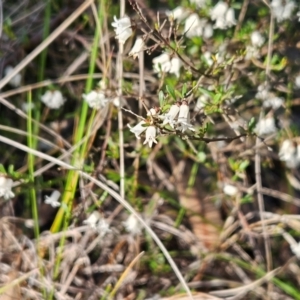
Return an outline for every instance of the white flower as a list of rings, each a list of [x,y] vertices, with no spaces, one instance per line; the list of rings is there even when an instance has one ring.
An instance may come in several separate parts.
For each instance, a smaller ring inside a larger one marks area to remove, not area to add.
[[[188,13],[188,11],[184,8],[181,6],[179,6],[177,7],[171,11],[166,11],[166,15],[170,18],[172,18],[177,21],[180,22],[187,17]]]
[[[225,29],[234,25],[236,25],[236,22],[233,8],[229,8],[227,3],[223,2],[224,1],[219,1],[211,11],[210,14],[211,20],[215,20],[215,24],[214,28]]]
[[[254,47],[260,47],[264,44],[265,40],[265,39],[261,34],[259,31],[254,31],[253,33],[252,31],[251,38],[251,42]]]
[[[277,130],[274,117],[265,117],[267,118],[262,118],[257,124],[255,130],[256,134],[260,136],[269,134],[274,133],[277,131]]]
[[[210,16],[212,20],[216,20],[220,18],[224,18],[225,15],[228,9],[228,4],[222,1],[219,1],[210,12]]]
[[[153,61],[153,68],[155,73],[159,73],[160,71],[168,73],[175,74],[178,78],[180,74],[181,61],[176,57],[175,57],[170,60],[170,58],[169,54],[165,53],[164,53],[159,56],[154,58]]]
[[[182,64],[180,59],[176,57],[174,57],[171,59],[169,73],[172,74],[173,74],[178,78],[180,75],[180,69]]]
[[[229,184],[225,184],[223,188],[223,192],[227,195],[232,197],[237,195],[238,191],[237,187],[234,186]]]
[[[185,24],[184,31],[187,37],[190,38],[197,36],[199,37],[203,35],[203,33],[204,27],[207,21],[206,19],[200,19],[198,15],[199,14],[193,13],[186,19]]]
[[[170,58],[169,54],[165,53],[164,53],[157,57],[156,57],[152,60],[153,64],[153,68],[155,73],[159,73],[160,71],[164,72],[168,72],[170,69]]]
[[[105,236],[105,234],[111,231],[109,227],[109,224],[103,219],[98,211],[93,211],[91,215],[85,220],[84,219],[83,223],[88,225],[93,229],[97,231],[100,233],[100,236]]]
[[[202,8],[205,7],[206,3],[206,0],[190,0],[191,5],[192,4],[195,4],[198,8]]]
[[[147,126],[142,126],[146,124],[146,122],[144,121],[142,121],[140,122],[136,125],[134,127],[130,127],[129,123],[128,126],[130,128],[130,132],[134,133],[137,139],[140,139],[141,132],[142,134],[147,128]]]
[[[282,144],[280,150],[278,154],[280,160],[285,162],[286,166],[291,169],[296,168],[300,165],[300,145],[298,145],[292,141],[290,140],[285,140]]]
[[[197,101],[196,105],[194,109],[195,111],[199,111],[203,109],[206,105],[208,103],[209,97],[206,95],[201,95],[197,100]]]
[[[126,41],[132,34],[131,22],[129,17],[125,16],[123,18],[119,19],[116,18],[116,16],[114,16],[114,22],[111,24],[116,34],[116,39],[120,40],[119,41],[119,43],[124,44]]]
[[[41,100],[48,108],[53,109],[58,109],[64,104],[65,100],[65,99],[62,95],[62,93],[58,90],[51,91],[49,90],[47,91],[46,91],[44,95],[41,96]]]
[[[286,20],[290,18],[294,9],[296,6],[296,5],[293,0],[272,0],[271,4],[270,4],[273,11],[274,16],[277,20],[279,22]]]
[[[300,87],[300,74],[296,76],[294,83],[296,88],[299,89]]]
[[[226,27],[232,27],[232,26],[236,25],[236,21],[235,17],[234,10],[233,8],[229,8],[226,13],[225,18],[226,23]]]
[[[269,96],[269,88],[270,88],[268,84],[266,83],[264,83],[258,86],[258,91],[255,96],[258,99],[262,100],[266,100]]]
[[[300,11],[298,12],[297,13],[297,17],[299,17],[298,21],[300,22]]]
[[[57,200],[60,198],[61,194],[58,190],[54,190],[51,195],[52,196],[45,196],[45,203],[52,206],[54,208],[58,207],[62,204]]]
[[[152,108],[147,112],[147,116],[153,116],[157,115],[157,114],[159,110],[159,108],[157,107],[153,108]]]
[[[9,199],[14,197],[16,195],[12,192],[11,188],[12,189],[13,180],[9,178],[5,177],[1,175],[0,176],[0,197],[2,197],[6,200],[10,200]]]
[[[259,58],[260,56],[260,52],[258,48],[251,45],[247,45],[246,47],[246,51],[245,58],[247,60],[249,60],[253,58]]]
[[[168,124],[173,128],[174,128],[175,120],[179,112],[180,108],[180,104],[179,102],[177,103],[172,105],[169,110],[168,113],[163,116],[164,120],[162,125],[164,126]]]
[[[10,85],[16,88],[17,86],[18,88],[21,84],[22,77],[20,73],[19,73],[15,75],[9,82]],[[13,71],[15,69],[11,66],[7,66],[4,71],[5,75],[6,76],[10,75]]]
[[[134,235],[137,235],[141,233],[141,229],[142,229],[140,224],[138,220],[135,216],[136,215],[131,214],[123,224],[127,232],[128,232]]]
[[[194,131],[195,131],[193,125],[189,124],[190,118],[189,106],[188,105],[186,101],[183,101],[181,106],[180,107],[178,119],[178,124],[180,125],[178,128],[178,130],[180,130],[183,132],[187,130],[188,129]]]
[[[144,144],[148,143],[150,148],[152,147],[153,143],[156,143],[157,145],[157,142],[155,138],[156,136],[156,127],[152,125],[148,126],[145,134],[146,136],[146,138],[143,144]]]
[[[203,55],[203,56],[205,60],[208,65],[208,66],[212,66],[214,62],[212,58],[212,56],[210,52],[208,51],[206,51]]]
[[[203,35],[204,38],[208,39],[212,37],[213,35],[213,26],[209,23],[207,23],[204,28]]]
[[[281,98],[277,97],[274,95],[270,94],[269,96],[270,96],[269,98],[263,101],[263,107],[267,108],[272,107],[273,110],[275,110],[283,106],[284,102],[285,101]]]
[[[105,92],[93,90],[87,94],[83,94],[82,96],[91,108],[98,110],[106,105],[109,101],[109,99],[107,99],[104,93]]]
[[[144,50],[144,42],[143,38],[139,37],[136,40],[134,45],[128,55],[131,56],[133,56],[134,59],[140,55],[138,54]]]

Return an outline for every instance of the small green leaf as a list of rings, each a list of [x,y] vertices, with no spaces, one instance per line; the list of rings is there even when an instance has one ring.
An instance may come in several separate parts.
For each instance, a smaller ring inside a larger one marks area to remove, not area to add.
[[[159,91],[159,95],[158,95],[160,106],[163,106],[164,104],[164,95],[163,91]]]
[[[166,88],[167,91],[170,96],[175,100],[176,100],[176,97],[174,89],[172,86],[167,85]]]

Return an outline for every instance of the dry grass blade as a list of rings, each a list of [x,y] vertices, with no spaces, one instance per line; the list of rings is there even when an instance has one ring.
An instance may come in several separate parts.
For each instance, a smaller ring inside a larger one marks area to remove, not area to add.
[[[222,290],[210,292],[210,294],[216,296],[221,297],[225,297],[234,296],[240,294],[244,295],[250,291],[251,291],[260,286],[264,283],[270,281],[274,276],[280,272],[281,268],[278,268],[274,270],[266,274],[266,275],[259,279],[255,281],[241,287],[224,290]]]

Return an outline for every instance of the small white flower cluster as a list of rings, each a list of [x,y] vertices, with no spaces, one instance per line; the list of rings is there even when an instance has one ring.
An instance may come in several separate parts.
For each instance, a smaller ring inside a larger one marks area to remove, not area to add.
[[[103,90],[93,90],[87,94],[83,94],[82,96],[83,98],[91,108],[98,110],[106,106],[106,104],[110,101],[106,96]]]
[[[41,100],[48,108],[53,109],[58,109],[64,104],[66,100],[63,96],[61,92],[58,90],[47,90],[44,95],[41,96]]]
[[[54,208],[58,207],[62,204],[58,201],[61,195],[61,194],[58,190],[54,190],[50,196],[45,196],[45,203],[52,206]]]
[[[274,16],[278,22],[284,21],[285,20],[290,19],[291,16],[293,11],[296,7],[296,5],[294,1],[292,0],[272,0],[271,5],[270,3]]]
[[[258,86],[258,92],[257,92],[255,97],[258,99],[263,101],[263,107],[266,108],[271,108],[274,110],[276,110],[284,105],[284,100],[281,98],[276,96],[274,93],[270,92],[269,91],[270,86],[266,83],[265,83]]]
[[[180,75],[180,69],[182,65],[180,58],[174,57],[171,59],[169,54],[168,53],[164,53],[157,57],[156,57],[152,60],[153,64],[153,69],[155,73],[166,72],[166,73],[175,74],[176,77],[178,78]]]
[[[15,75],[9,82],[10,85],[16,88],[20,86],[21,84],[22,77],[20,73],[19,73]],[[7,76],[11,74],[13,72],[14,68],[11,66],[7,66],[4,71],[5,76]]]
[[[296,89],[300,89],[300,74],[299,74],[295,77],[294,84]]]
[[[109,225],[104,218],[102,218],[99,212],[95,211],[93,211],[91,215],[85,220],[83,222],[84,224],[89,225],[92,229],[97,231],[100,235],[100,236],[104,236],[109,232],[112,230],[109,227]]]
[[[250,60],[252,58],[258,58],[260,57],[260,53],[259,48],[264,44],[265,40],[265,39],[258,30],[251,33],[251,45],[247,45],[246,50],[246,54],[245,58],[246,60]]]
[[[169,125],[173,129],[183,132],[187,130],[195,131],[194,126],[190,122],[190,116],[189,107],[186,100],[181,101],[183,102],[179,102],[179,101],[171,106],[168,112],[162,115],[158,115],[159,108],[151,108],[147,115],[163,121],[161,125],[164,126]],[[144,144],[148,143],[151,148],[153,143],[157,143],[156,138],[157,132],[156,128],[151,121],[145,122],[147,121],[142,121],[133,127],[128,126],[133,134],[134,133],[137,139],[140,139],[140,135],[145,131],[146,138]],[[149,123],[149,126],[146,124]]]
[[[271,115],[269,116],[267,116],[259,120],[259,121],[256,125],[255,131],[258,136],[262,136],[271,134],[277,132],[277,129],[274,117]]]
[[[116,39],[118,39],[120,44],[125,44],[126,40],[131,36],[133,32],[132,31],[130,18],[126,16],[120,19],[117,19],[115,15],[114,17],[114,22],[111,23],[112,27],[114,27],[114,30],[116,34]]]
[[[291,169],[297,168],[300,164],[300,145],[299,145],[295,142],[291,140],[284,140],[279,151],[278,155],[280,160],[284,162],[285,162],[286,166]]]
[[[145,44],[143,39],[142,37],[138,37],[136,40],[134,45],[128,55],[133,57],[134,59],[138,57],[140,52],[142,52],[144,49]]]
[[[219,1],[214,7],[211,11],[210,14],[211,19],[216,22],[215,23],[214,28],[225,29],[232,27],[232,26],[236,25],[236,21],[234,11],[234,9],[229,7],[227,3],[222,1]]]
[[[142,228],[139,221],[138,220],[135,215],[131,214],[123,224],[127,232],[128,232],[133,235],[139,235],[141,233],[142,229]]]
[[[201,36],[207,39],[211,38],[213,35],[213,29],[212,25],[208,22],[208,20],[203,18],[199,18],[198,14],[194,13],[193,13],[186,19],[185,24],[184,32],[188,38],[197,37],[201,37]]]
[[[2,175],[4,174],[0,174],[0,199],[2,196],[5,200],[9,200],[9,199],[14,197],[15,195],[12,191],[13,180],[12,179],[5,176]]]
[[[180,22],[182,21],[189,15],[189,11],[181,6],[179,6],[177,7],[171,11],[166,11],[166,15],[171,19],[178,21],[176,22]]]
[[[239,191],[238,192],[238,188],[230,184],[224,184],[223,189],[224,194],[229,195],[227,196],[233,197],[237,195]]]

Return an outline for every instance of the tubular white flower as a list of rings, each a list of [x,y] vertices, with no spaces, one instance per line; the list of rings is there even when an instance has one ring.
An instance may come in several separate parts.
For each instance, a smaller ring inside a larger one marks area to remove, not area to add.
[[[93,90],[87,94],[83,94],[82,96],[84,100],[88,103],[89,107],[98,110],[106,105],[109,101],[109,99],[107,99],[104,93],[105,92]]]
[[[129,123],[128,126],[130,128],[130,132],[134,133],[137,139],[140,139],[141,132],[142,134],[147,128],[146,126],[142,126],[146,124],[146,122],[144,121],[142,121],[140,122],[136,125],[134,127],[130,127]]]
[[[294,9],[296,8],[296,5],[293,0],[273,0],[270,5],[273,11],[274,16],[277,20],[279,22],[286,20],[290,18]]]
[[[62,93],[58,90],[51,91],[49,90],[47,91],[46,91],[44,95],[41,96],[41,100],[48,108],[53,109],[58,109],[64,104],[66,100],[62,95]]]
[[[156,108],[152,108],[147,112],[147,116],[153,116],[157,115],[157,114],[159,110],[159,108],[155,107]]]
[[[208,39],[212,37],[213,35],[213,26],[209,23],[207,23],[204,28],[203,35],[204,38]]]
[[[223,192],[227,195],[232,197],[237,195],[238,191],[237,187],[234,186],[229,184],[225,184],[223,188]]]
[[[144,49],[144,42],[143,38],[139,37],[136,40],[134,45],[128,55],[133,57],[134,59],[138,57],[140,52],[142,52]]]
[[[168,112],[164,117],[163,115],[164,120],[162,125],[164,126],[168,124],[174,129],[175,122],[175,118],[176,118],[179,112],[180,108],[180,103],[178,102],[175,104],[173,104]]]
[[[141,232],[141,226],[139,222],[135,216],[136,215],[131,214],[123,224],[127,232],[131,233],[133,235],[139,235]]]
[[[284,162],[285,162],[287,168],[293,169],[298,167],[300,164],[300,145],[298,145],[292,141],[290,140],[285,140],[282,144],[280,148],[280,150],[278,154],[280,160]]]
[[[206,51],[203,55],[203,56],[205,60],[208,65],[208,66],[212,66],[214,62],[212,58],[212,54],[208,51]]]
[[[219,1],[210,12],[210,16],[212,20],[216,20],[224,17],[228,9],[228,4],[222,1]]]
[[[189,106],[188,105],[186,101],[183,101],[182,105],[180,107],[178,119],[178,123],[180,126],[176,129],[183,131],[181,132],[185,132],[188,129],[194,131],[195,131],[193,125],[189,124],[190,118]]]
[[[207,104],[209,100],[209,97],[206,95],[201,95],[197,100],[197,101],[196,105],[194,109],[195,111],[199,111],[204,108]]]
[[[168,53],[164,53],[157,57],[156,57],[152,60],[153,64],[153,68],[155,73],[165,72],[169,72],[170,68],[171,68],[170,57]]]
[[[254,47],[260,47],[264,44],[265,40],[265,39],[261,34],[259,31],[254,31],[253,33],[252,31],[251,38],[251,42]]]
[[[187,37],[190,38],[197,36],[199,37],[203,35],[204,28],[207,22],[207,20],[205,19],[200,19],[198,15],[199,14],[193,13],[186,19],[185,24],[184,31]]]
[[[126,41],[132,34],[131,22],[129,17],[125,16],[123,18],[119,19],[116,18],[116,16],[114,16],[114,22],[111,23],[112,27],[114,27],[114,30],[116,34],[116,39],[120,40],[119,41],[119,43],[124,44]]]
[[[10,85],[16,88],[17,86],[18,88],[21,84],[22,77],[20,73],[19,73],[15,75],[9,82]],[[7,76],[11,74],[13,71],[15,69],[11,66],[7,66],[4,71],[5,76]]]
[[[54,208],[58,207],[62,204],[57,200],[60,198],[61,194],[58,190],[54,190],[50,196],[45,196],[45,203],[52,206]]]
[[[235,17],[234,10],[233,8],[229,8],[226,13],[225,17],[226,23],[226,27],[231,27],[235,25],[236,25],[236,21]]]
[[[2,197],[6,200],[10,200],[9,199],[14,197],[16,195],[12,192],[11,188],[12,189],[13,180],[4,176],[0,175],[0,197]]]
[[[188,13],[188,11],[184,8],[181,6],[179,6],[177,7],[171,11],[167,11],[166,14],[169,18],[173,18],[173,19],[178,21],[179,22],[180,22],[187,17]]]
[[[147,127],[146,134],[146,138],[143,144],[144,144],[148,143],[150,148],[152,147],[153,143],[156,143],[157,145],[157,142],[155,138],[156,138],[156,127],[152,125],[151,125]]]
[[[236,25],[236,22],[233,8],[229,8],[227,3],[223,2],[224,1],[219,1],[211,11],[210,14],[211,19],[216,21],[215,22],[214,28],[225,29],[234,25]]]
[[[103,219],[98,211],[93,211],[91,215],[87,219],[82,222],[87,225],[88,225],[93,229],[97,231],[102,237],[106,235],[106,233],[110,232],[111,230],[109,227],[109,225],[104,218]]]
[[[180,69],[182,64],[180,59],[176,57],[174,57],[171,59],[169,73],[172,74],[174,74],[178,79],[180,75]]]
[[[278,131],[277,130],[274,117],[268,117],[261,119],[257,124],[255,130],[255,131],[257,134],[257,135],[261,136],[274,133]]]
[[[93,211],[89,217],[85,220],[84,219],[83,224],[89,225],[91,228],[95,229],[98,227],[96,226],[101,217],[100,213],[96,211]]]

